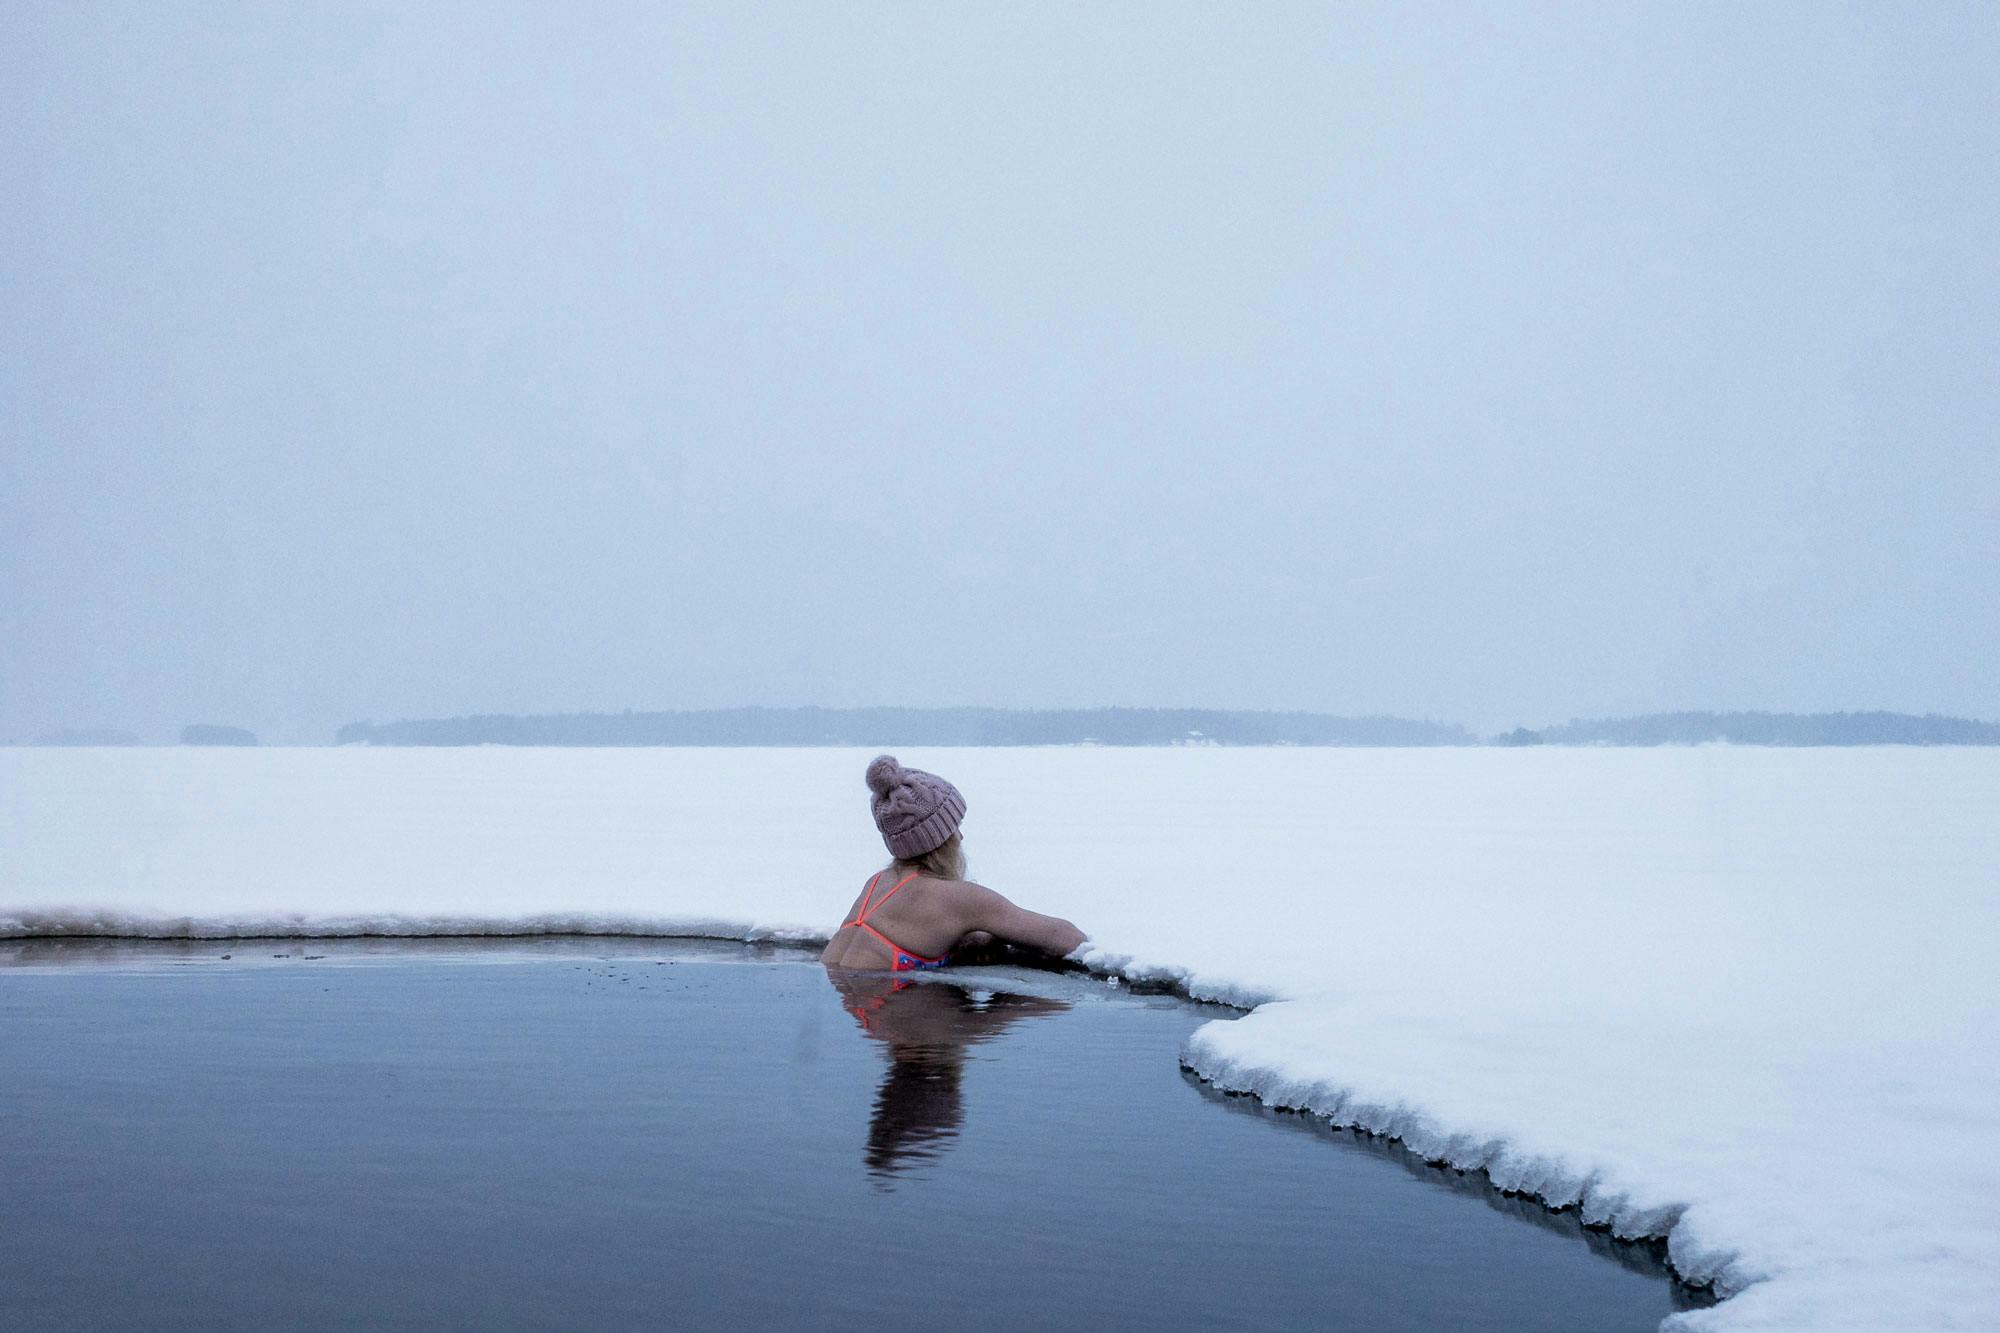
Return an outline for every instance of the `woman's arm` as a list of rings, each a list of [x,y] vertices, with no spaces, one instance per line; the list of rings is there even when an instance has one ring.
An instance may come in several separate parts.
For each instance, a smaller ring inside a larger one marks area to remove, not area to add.
[[[979,885],[967,883],[960,886],[962,906],[969,930],[982,931],[1009,943],[1038,950],[1056,957],[1067,956],[1088,938],[1070,921],[1020,908],[1003,895]]]

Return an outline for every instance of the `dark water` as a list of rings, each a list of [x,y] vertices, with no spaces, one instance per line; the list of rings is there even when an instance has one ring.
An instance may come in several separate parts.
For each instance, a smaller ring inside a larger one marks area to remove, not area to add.
[[[1653,1257],[1382,1147],[1212,1092],[1180,1072],[1175,1055],[1188,1032],[1224,1012],[1044,974],[987,972],[890,991],[880,979],[840,990],[805,956],[749,946],[589,940],[500,945],[241,942],[179,946],[0,945],[0,1327],[763,1324],[857,1327],[937,1322],[970,1328],[1303,1325],[1376,1329],[1651,1329],[1678,1297]]]

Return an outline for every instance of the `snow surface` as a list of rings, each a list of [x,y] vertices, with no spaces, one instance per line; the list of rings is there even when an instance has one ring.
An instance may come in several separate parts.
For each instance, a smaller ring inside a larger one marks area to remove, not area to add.
[[[1087,962],[1134,979],[1174,980],[1195,995],[1263,1007],[1196,1032],[1183,1058],[1205,1078],[1382,1133],[1630,1235],[1667,1235],[1675,1268],[1731,1299],[1669,1320],[1676,1328],[2000,1328],[2000,749],[1773,750],[1708,747],[1647,750],[1016,749],[903,752],[965,788],[973,875],[1030,905],[1070,916],[1092,934]],[[820,938],[882,856],[866,816],[862,751],[830,750],[0,750],[0,938],[64,933],[154,935],[605,932]]]

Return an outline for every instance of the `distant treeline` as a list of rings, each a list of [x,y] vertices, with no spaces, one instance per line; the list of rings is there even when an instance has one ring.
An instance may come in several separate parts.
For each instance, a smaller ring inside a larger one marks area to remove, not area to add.
[[[1675,712],[1614,719],[1576,720],[1537,731],[1519,729],[1496,738],[1496,743],[1506,745],[1532,744],[1642,746],[1720,741],[1746,745],[1782,746],[1921,745],[2000,745],[2000,724],[1931,714],[1921,716],[1877,711],[1799,714],[1756,712]]]
[[[1539,729],[1520,728],[1483,739],[1454,723],[1381,716],[1349,717],[1307,712],[1149,708],[1022,710],[991,708],[745,708],[519,716],[495,715],[345,725],[336,732],[335,744],[422,746],[1007,746],[1093,744],[1128,746],[1207,744],[1387,747],[1491,745],[1650,746],[1720,742],[1756,746],[2000,745],[2000,723],[1940,715],[1885,712],[1798,713],[1686,711],[1607,719],[1577,719]],[[95,746],[143,744],[135,734],[105,728],[73,728],[40,733],[30,745]],[[183,745],[256,745],[255,733],[233,726],[194,723],[179,734]]]
[[[597,713],[529,716],[491,715],[388,723],[354,722],[338,729],[336,744],[449,746],[485,744],[556,746],[1010,746],[1094,743],[1125,746],[1189,744],[1342,746],[1422,746],[1474,744],[1477,740],[1460,725],[1389,717],[1348,718],[1314,713],[1138,708],[1011,710],[992,708],[745,708],[694,711]]]
[[[339,728],[335,743],[418,746],[881,746],[1170,745],[1443,746],[1480,744],[1480,739],[1458,724],[1390,717],[1343,717],[1319,713],[1147,708],[1105,708],[1060,710],[746,707],[732,709],[516,716],[488,715],[385,723],[355,722]],[[1522,728],[1489,739],[1488,744],[1642,746],[1721,742],[1763,746],[1918,745],[2000,745],[2000,724],[1961,718],[1876,711],[1847,713],[1680,712],[1611,719],[1577,720],[1537,730]]]
[[[210,723],[189,724],[180,734],[180,743],[184,745],[215,746],[256,746],[258,742],[256,735],[247,729],[230,725]]]
[[[31,744],[37,746],[74,747],[136,746],[143,742],[136,734],[117,729],[86,727],[75,727],[43,732],[35,736]]]
[[[74,747],[139,746],[146,743],[136,734],[122,730],[105,728],[66,728],[39,733],[30,743],[36,746],[70,746]],[[255,734],[243,728],[219,724],[202,723],[188,725],[181,731],[179,739],[182,745],[218,746],[253,746],[258,743]]]

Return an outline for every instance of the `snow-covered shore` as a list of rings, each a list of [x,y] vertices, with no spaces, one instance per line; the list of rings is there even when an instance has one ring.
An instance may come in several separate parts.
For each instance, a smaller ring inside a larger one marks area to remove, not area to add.
[[[2000,1327],[2000,792],[2000,750],[1698,748],[1650,750],[994,749],[903,753],[959,782],[972,805],[965,829],[975,877],[1089,930],[1093,965],[1261,1009],[1198,1032],[1185,1059],[1207,1078],[1382,1132],[1630,1234],[1667,1234],[1676,1268],[1733,1296],[1674,1321],[1689,1328]],[[580,931],[816,938],[881,858],[866,812],[859,750],[347,750],[0,750],[0,937],[66,934],[192,935]]]

